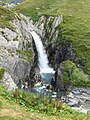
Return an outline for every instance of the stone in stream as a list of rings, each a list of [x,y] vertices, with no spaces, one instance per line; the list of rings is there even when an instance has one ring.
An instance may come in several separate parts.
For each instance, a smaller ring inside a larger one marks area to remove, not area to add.
[[[76,95],[80,95],[81,93],[78,89],[74,89],[73,88],[72,93]]]
[[[80,107],[80,101],[78,99],[74,98],[75,99],[69,99],[69,101],[68,105],[72,107]]]

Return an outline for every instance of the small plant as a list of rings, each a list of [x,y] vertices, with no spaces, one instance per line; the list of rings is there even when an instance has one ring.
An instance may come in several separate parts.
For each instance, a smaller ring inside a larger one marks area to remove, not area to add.
[[[4,75],[5,69],[1,68],[0,69],[0,79],[2,79]]]

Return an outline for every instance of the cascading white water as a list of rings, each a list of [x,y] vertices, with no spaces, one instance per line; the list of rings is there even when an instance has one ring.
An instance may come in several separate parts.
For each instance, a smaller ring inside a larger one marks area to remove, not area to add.
[[[54,75],[55,72],[52,67],[51,69],[48,64],[48,60],[45,49],[44,48],[41,40],[37,33],[35,31],[31,31],[33,32],[30,32],[34,40],[38,54],[38,58],[39,62],[40,73],[53,73]]]

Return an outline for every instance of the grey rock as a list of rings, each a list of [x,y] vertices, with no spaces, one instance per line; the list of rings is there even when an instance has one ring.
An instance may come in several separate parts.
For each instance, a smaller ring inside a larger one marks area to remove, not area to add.
[[[89,111],[88,109],[87,114],[90,114],[90,110]]]
[[[72,93],[71,91],[69,94],[66,98],[68,98],[69,102],[67,102],[68,105],[72,107],[72,108],[80,111],[83,112],[87,113],[88,110],[90,110],[90,96],[87,92],[86,94],[87,89],[82,89],[83,88],[80,89],[81,88],[77,89],[79,88],[75,88],[71,90],[75,92]],[[77,94],[76,90],[77,92],[79,90],[79,92],[82,92],[79,94]],[[81,91],[83,90],[83,92]]]
[[[28,74],[29,76],[30,69],[30,65],[27,61],[23,60],[19,60],[15,67],[13,72],[14,76],[18,77],[18,81],[21,80],[23,81],[24,79],[24,77],[25,79]]]
[[[10,24],[14,26],[13,27],[17,30],[13,31],[8,28],[0,28],[0,67],[4,68],[7,72],[8,74],[5,73],[8,78],[9,76],[10,80],[10,81],[4,84],[9,84],[11,80],[12,86],[8,86],[10,87],[7,89],[12,89],[13,84],[14,83],[15,83],[17,87],[18,84],[20,79],[21,81],[21,79],[25,80],[27,75],[29,76],[30,70],[30,64],[27,59],[26,61],[25,59],[26,57],[18,53],[17,54],[17,50],[25,51],[31,49],[32,51],[32,48],[28,48],[28,45],[32,43],[32,40],[30,34],[26,31],[28,31],[28,25],[24,22],[26,21],[22,20],[21,21],[17,18],[12,21],[10,21]],[[27,18],[27,23],[29,24],[29,18]],[[23,15],[24,19],[26,19],[25,17],[24,17]],[[13,83],[12,82],[13,80]]]
[[[10,90],[14,90],[18,87],[17,86],[14,82],[11,76],[7,71],[6,73],[5,71],[4,76],[2,80],[2,83],[1,83],[6,89]]]
[[[71,91],[68,96],[70,98],[74,99],[75,96]]]
[[[77,89],[73,89],[72,92],[73,94],[80,95],[82,93]]]
[[[80,105],[76,102],[77,103],[71,102],[70,102],[67,104],[71,107],[79,107]]]
[[[11,41],[16,38],[17,34],[11,30],[7,28],[3,29],[4,34],[3,32],[3,34],[8,41],[10,40]]]
[[[80,92],[90,94],[90,90],[88,89],[82,88],[81,87]]]

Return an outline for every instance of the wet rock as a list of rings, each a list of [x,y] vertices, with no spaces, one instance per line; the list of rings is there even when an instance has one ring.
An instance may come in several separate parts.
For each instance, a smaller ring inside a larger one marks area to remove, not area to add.
[[[80,95],[81,93],[78,89],[74,89],[73,88],[72,93],[76,95]]]
[[[68,105],[72,107],[79,107],[80,106],[79,99],[75,98],[73,99],[69,98],[69,101]]]
[[[87,110],[80,107],[72,107],[72,109],[73,109],[80,112],[87,113]]]
[[[72,90],[67,96],[66,98],[65,96],[65,101],[64,102],[68,104],[70,106],[74,109],[79,110],[79,111],[87,113],[88,110],[90,110],[90,96],[87,92],[86,94],[86,91],[90,91],[89,90],[81,88],[82,89],[78,88],[80,89],[77,88],[76,88],[72,89]],[[72,92],[73,91],[75,92]],[[82,93],[82,91],[83,91],[83,92]],[[68,98],[68,101],[67,100]],[[67,101],[67,102],[66,102],[66,101]]]
[[[81,93],[85,93],[90,94],[90,90],[83,88],[81,88],[80,91]]]
[[[68,96],[67,94],[68,97],[73,99],[75,96],[71,91]]]
[[[76,103],[72,102],[70,102],[67,104],[71,107],[79,107],[80,106],[79,103],[75,102]]]

